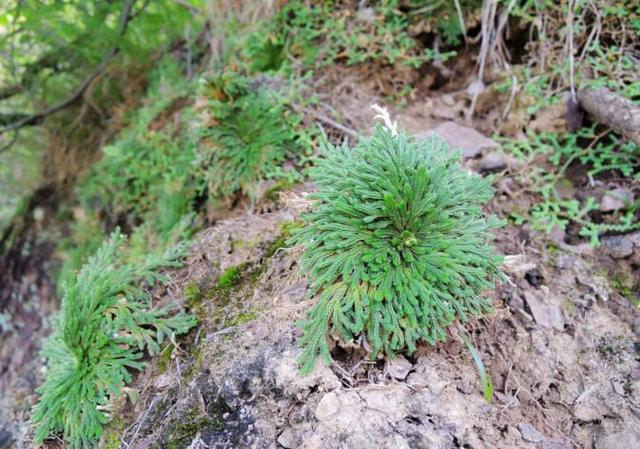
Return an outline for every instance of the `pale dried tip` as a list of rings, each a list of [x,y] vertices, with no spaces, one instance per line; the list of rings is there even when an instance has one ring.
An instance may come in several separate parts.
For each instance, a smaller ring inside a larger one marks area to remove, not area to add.
[[[390,131],[393,136],[398,136],[398,131],[397,122],[391,120],[390,114],[386,107],[382,107],[377,104],[373,104],[371,108],[378,113],[374,117],[374,119],[380,119],[384,124],[386,128]]]

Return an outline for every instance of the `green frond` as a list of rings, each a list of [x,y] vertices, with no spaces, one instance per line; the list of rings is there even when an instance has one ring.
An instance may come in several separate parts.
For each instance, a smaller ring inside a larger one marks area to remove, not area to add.
[[[322,157],[309,174],[319,190],[309,196],[315,206],[304,216],[307,225],[296,232],[291,242],[303,245],[302,268],[309,275],[310,293],[318,298],[302,325],[304,334],[300,342],[303,350],[300,360],[303,371],[311,371],[317,354],[330,361],[327,338],[329,332],[347,340],[358,334],[365,334],[374,356],[379,352],[414,351],[419,340],[433,344],[445,339],[445,328],[457,319],[465,320],[471,315],[478,315],[491,310],[491,301],[480,293],[492,287],[502,260],[486,242],[492,237],[491,231],[502,224],[492,217],[486,219],[481,208],[493,195],[491,181],[464,171],[445,143],[435,138],[416,141],[404,134],[393,136],[387,129],[379,128],[371,138],[362,139],[355,148],[327,146],[322,150]]]
[[[205,86],[205,96],[210,98],[211,114],[215,124],[201,129],[201,142],[198,149],[202,165],[207,168],[205,176],[211,198],[216,200],[224,198],[236,193],[241,193],[254,199],[256,183],[265,179],[286,177],[281,167],[286,160],[296,161],[302,153],[303,146],[298,140],[298,130],[301,118],[287,108],[283,99],[267,89],[249,84],[249,78],[239,73],[231,72],[224,72],[209,80]],[[295,172],[289,172],[288,176],[295,176]]]
[[[106,405],[111,396],[118,396],[124,386],[132,380],[130,369],[141,370],[144,365],[140,360],[146,351],[152,355],[158,353],[162,342],[166,339],[185,332],[195,325],[195,319],[180,312],[176,314],[173,306],[156,309],[152,308],[149,294],[139,284],[165,280],[157,271],[161,268],[179,265],[180,249],[170,251],[162,257],[152,257],[135,266],[120,264],[118,256],[125,238],[115,231],[110,238],[84,266],[75,278],[66,282],[60,313],[52,335],[43,349],[48,368],[45,382],[38,390],[41,396],[32,418],[36,426],[36,441],[41,442],[53,433],[61,433],[71,449],[88,449],[94,447],[110,417],[99,408]]]

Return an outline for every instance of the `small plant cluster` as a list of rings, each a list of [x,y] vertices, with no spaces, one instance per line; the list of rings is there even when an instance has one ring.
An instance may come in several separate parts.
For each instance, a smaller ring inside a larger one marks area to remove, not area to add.
[[[354,148],[327,145],[322,151],[322,157],[309,172],[318,190],[309,196],[313,203],[313,210],[304,216],[305,227],[296,231],[291,241],[303,247],[302,265],[310,280],[310,294],[317,298],[302,326],[304,333],[301,339],[303,351],[300,360],[303,372],[312,370],[317,353],[321,354],[327,363],[331,360],[327,339],[328,333],[349,341],[359,334],[365,335],[373,357],[382,350],[388,354],[403,350],[413,352],[419,340],[433,344],[446,338],[445,329],[457,319],[464,320],[491,310],[491,300],[482,296],[483,291],[492,287],[502,260],[487,242],[500,222],[492,217],[485,218],[482,207],[493,195],[490,179],[465,172],[445,143],[434,137],[417,142],[403,133],[396,135],[391,130],[379,127],[371,138],[362,138]]]
[[[130,369],[142,370],[144,364],[141,360],[145,351],[151,355],[159,353],[162,342],[185,332],[195,325],[195,319],[180,312],[176,314],[173,306],[153,308],[149,294],[141,285],[167,281],[158,271],[162,268],[178,266],[179,251],[174,250],[161,257],[152,257],[136,265],[123,264],[119,255],[123,248],[124,237],[115,231],[108,240],[84,266],[77,276],[65,285],[60,314],[56,321],[53,334],[46,343],[43,351],[48,367],[45,383],[37,390],[41,396],[31,419],[36,426],[36,441],[40,443],[52,434],[61,433],[71,449],[89,449],[95,447],[109,418],[104,410],[110,398],[120,395],[124,386],[132,380]]]
[[[179,65],[170,58],[165,58],[150,75],[150,83],[143,106],[137,109],[127,117],[127,127],[122,130],[115,141],[102,148],[103,154],[76,187],[78,207],[61,212],[73,219],[69,235],[59,241],[58,247],[65,260],[58,276],[60,286],[66,279],[75,277],[76,272],[104,241],[104,236],[118,223],[132,234],[129,242],[130,256],[145,255],[153,249],[160,253],[186,236],[185,227],[191,216],[195,199],[204,184],[194,177],[195,145],[187,133],[181,133],[171,120],[162,128],[159,122],[166,110],[172,110],[173,105],[194,95],[194,84],[186,81]]]
[[[460,27],[460,21],[453,3],[443,2],[425,8],[423,2],[410,2],[407,6],[396,0],[361,2],[357,9],[352,2],[339,1],[317,2],[289,1],[270,22],[268,33],[255,34],[248,39],[246,52],[253,62],[254,70],[273,70],[282,66],[286,55],[293,56],[307,66],[324,66],[343,61],[349,65],[372,62],[390,65],[402,65],[416,68],[429,61],[443,61],[454,55],[453,51],[440,52],[437,47],[425,49],[410,28],[420,22],[420,29],[439,28],[443,30],[448,44],[458,44],[463,33]],[[470,0],[463,5],[478,8],[481,2]]]
[[[205,81],[204,94],[208,101],[207,111],[210,116],[200,131],[200,141],[198,145],[199,163],[203,167],[210,197],[216,202],[238,193],[255,199],[255,188],[258,182],[265,179],[297,179],[297,170],[286,172],[282,168],[286,160],[296,164],[308,148],[303,142],[301,127],[302,117],[287,108],[287,100],[240,73],[230,70],[221,73]]]
[[[599,214],[600,207],[596,197],[588,194],[582,199],[568,198],[559,193],[565,184],[571,182],[565,177],[568,167],[577,162],[588,167],[587,174],[590,179],[595,179],[602,174],[618,172],[625,179],[640,179],[640,153],[634,143],[624,141],[612,134],[598,136],[593,127],[583,129],[560,136],[554,133],[530,134],[526,140],[502,139],[502,149],[525,162],[530,169],[516,174],[517,179],[527,191],[539,195],[539,199],[526,214],[514,213],[510,217],[517,223],[530,222],[535,229],[551,232],[555,227],[564,230],[571,224],[577,226],[579,235],[588,238],[593,247],[600,244],[600,236],[606,233],[623,233],[640,229],[640,220],[636,217],[640,211],[640,201],[629,204],[622,210],[609,214]],[[592,142],[585,146],[579,143],[584,141]]]
[[[207,198],[215,206],[237,195],[255,196],[255,188],[259,181],[270,178],[287,184],[297,179],[296,165],[311,148],[312,135],[301,127],[302,117],[288,108],[289,92],[278,92],[257,82],[241,71],[224,71],[205,80],[199,88],[192,82],[186,81],[179,64],[167,57],[150,76],[151,80],[145,104],[129,117],[129,124],[114,142],[104,147],[102,159],[95,163],[76,189],[80,207],[75,210],[71,235],[61,241],[59,247],[65,258],[59,279],[73,277],[82,264],[101,244],[105,233],[120,223],[130,235],[131,261],[153,251],[160,252],[182,240],[188,239],[194,230],[193,222],[196,215],[205,207]],[[292,170],[286,171],[282,168],[286,161],[291,162]]]

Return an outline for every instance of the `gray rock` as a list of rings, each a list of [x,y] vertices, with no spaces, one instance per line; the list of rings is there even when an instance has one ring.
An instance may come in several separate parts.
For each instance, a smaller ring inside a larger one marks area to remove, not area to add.
[[[427,137],[432,134],[436,134],[448,143],[452,151],[460,150],[464,158],[473,158],[480,154],[482,150],[489,150],[498,148],[498,144],[492,140],[486,137],[475,130],[458,124],[450,121],[441,124],[428,132],[417,137]]]
[[[292,428],[286,428],[280,435],[277,440],[280,445],[287,449],[295,449],[299,447],[301,443],[301,439],[297,434]]]
[[[341,405],[339,397],[336,393],[331,392],[324,395],[317,407],[315,415],[318,420],[321,421],[329,419],[334,416],[337,415],[340,410]]]
[[[542,442],[541,447],[543,449],[570,449],[574,446],[568,442],[564,440],[556,439],[547,439]]]
[[[640,448],[640,433],[629,430],[617,433],[607,435],[603,435],[597,438],[595,445],[595,449],[613,449]]]
[[[536,293],[527,290],[524,294],[526,302],[530,309],[535,321],[539,324],[547,328],[553,328],[557,330],[564,330],[564,319],[562,311],[558,304],[554,304],[547,299],[544,299]]]
[[[542,441],[544,438],[534,427],[529,424],[523,422],[518,424],[518,429],[522,435],[522,439],[528,442],[536,443]]]
[[[505,157],[506,156],[498,152],[494,151],[489,153],[482,157],[479,164],[479,171],[485,172],[496,171],[501,170],[507,167],[507,162]]]
[[[600,210],[603,212],[610,212],[625,209],[629,204],[634,202],[634,195],[630,188],[619,188],[606,192],[603,197],[600,204]]]
[[[392,359],[387,359],[386,366],[387,371],[391,377],[398,380],[402,380],[406,379],[413,366],[410,362],[400,355]]]
[[[628,257],[634,254],[635,248],[640,247],[640,232],[633,233],[620,236],[612,236],[603,238],[603,242],[605,247],[613,258],[620,259]]]

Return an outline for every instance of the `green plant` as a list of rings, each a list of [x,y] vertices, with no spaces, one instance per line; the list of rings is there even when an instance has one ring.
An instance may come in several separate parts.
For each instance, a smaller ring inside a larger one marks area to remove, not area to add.
[[[80,207],[68,235],[57,243],[64,260],[58,279],[62,281],[75,273],[104,240],[105,230],[113,229],[114,223],[127,223],[131,233],[129,254],[132,262],[137,254],[146,255],[153,248],[158,254],[189,235],[187,224],[193,213],[195,199],[203,185],[194,166],[196,160],[195,142],[188,133],[179,132],[191,118],[189,110],[177,111],[183,105],[188,105],[194,93],[194,83],[185,80],[181,67],[172,58],[164,58],[149,75],[150,83],[143,105],[127,117],[127,127],[121,131],[116,140],[102,149],[102,158],[94,164],[84,178],[77,183],[76,192]],[[172,121],[172,114],[182,113],[177,124]]]
[[[200,163],[204,168],[210,196],[215,200],[220,200],[236,193],[242,193],[255,199],[255,188],[258,181],[265,179],[295,179],[297,175],[296,171],[285,172],[281,167],[286,160],[297,162],[307,149],[301,136],[300,125],[303,117],[287,108],[286,97],[259,85],[251,85],[251,79],[234,71],[226,71],[208,80],[204,88],[209,101],[210,123],[201,129],[199,149]]]
[[[77,275],[65,285],[60,314],[56,321],[53,334],[46,343],[43,351],[48,367],[45,383],[37,390],[41,395],[32,418],[36,428],[36,441],[41,442],[53,433],[61,433],[71,449],[93,449],[110,417],[103,411],[111,397],[120,395],[123,387],[132,380],[130,369],[140,370],[144,365],[141,360],[145,350],[151,355],[157,354],[163,341],[185,332],[196,324],[193,318],[182,313],[173,314],[174,305],[157,308],[152,307],[150,295],[141,285],[167,281],[158,271],[162,268],[179,266],[180,251],[174,250],[161,257],[152,257],[135,266],[120,263],[124,237],[115,231]]]
[[[444,143],[434,138],[416,142],[403,133],[395,136],[388,129],[378,128],[372,138],[363,138],[354,148],[326,146],[320,159],[309,173],[319,190],[309,196],[313,203],[313,211],[303,216],[307,226],[294,232],[293,242],[303,245],[302,265],[310,280],[310,294],[318,298],[302,325],[304,331],[300,361],[304,372],[310,371],[319,352],[327,363],[330,359],[327,334],[335,334],[348,341],[360,332],[365,335],[374,357],[381,349],[388,353],[402,350],[415,351],[418,340],[434,344],[445,339],[445,328],[457,318],[463,320],[490,310],[492,301],[482,296],[482,291],[492,287],[494,278],[498,277],[501,260],[487,243],[500,222],[492,217],[485,219],[481,208],[493,195],[491,180],[465,172]]]
[[[86,209],[108,208],[113,215],[131,214],[138,220],[149,214],[156,214],[157,205],[169,201],[180,211],[188,209],[188,203],[194,196],[198,186],[190,184],[189,175],[195,160],[195,144],[190,138],[189,133],[181,133],[170,119],[172,113],[177,113],[176,104],[189,104],[194,93],[194,84],[186,81],[179,65],[170,58],[166,58],[151,75],[151,82],[143,106],[130,115],[127,126],[113,143],[104,147],[102,159],[93,165],[88,175],[82,180],[77,189],[81,202]],[[159,213],[158,221],[165,220],[160,226],[171,227],[166,221],[166,215],[171,213],[164,210]],[[181,122],[179,126],[187,126]]]
[[[437,47],[425,48],[411,32],[411,26],[420,21],[428,26],[442,26],[447,32],[447,42],[457,44],[462,33],[454,6],[442,1],[433,8],[426,10],[419,3],[402,6],[398,0],[386,0],[367,2],[371,5],[361,5],[355,12],[352,3],[339,1],[307,2],[298,0],[288,2],[266,26],[267,32],[263,29],[251,35],[243,52],[253,70],[275,70],[286,66],[286,54],[311,67],[320,67],[342,62],[349,65],[373,62],[384,64],[418,67],[428,61],[443,61],[454,55],[453,51],[440,52]],[[476,0],[470,2],[478,4]]]
[[[518,173],[517,178],[527,191],[539,195],[539,200],[531,207],[526,216],[513,217],[520,222],[529,221],[535,229],[551,232],[556,227],[565,230],[570,223],[577,224],[579,235],[589,238],[592,245],[599,246],[599,236],[608,232],[624,233],[640,228],[640,223],[636,217],[640,204],[632,204],[623,212],[617,212],[611,216],[596,217],[595,213],[599,210],[599,203],[593,195],[588,195],[582,200],[563,197],[559,192],[565,182],[569,182],[565,177],[568,168],[574,163],[578,162],[588,167],[587,174],[591,179],[608,172],[618,172],[625,178],[638,178],[640,171],[640,152],[633,142],[624,142],[613,134],[597,135],[593,127],[560,136],[554,133],[530,134],[526,140],[501,139],[503,151],[513,155],[526,163],[528,168]],[[579,142],[591,142],[585,146]]]

